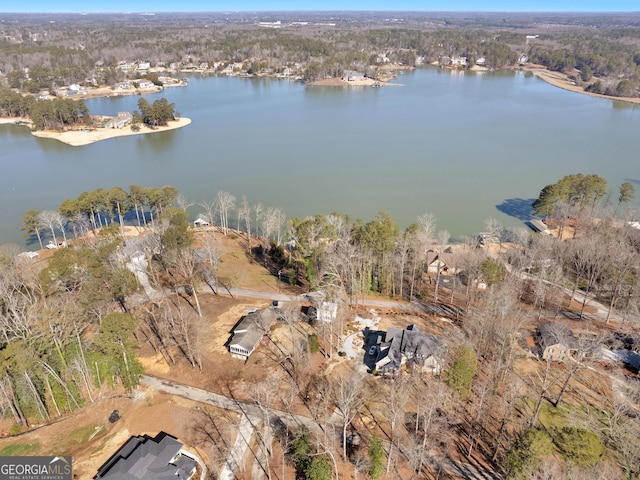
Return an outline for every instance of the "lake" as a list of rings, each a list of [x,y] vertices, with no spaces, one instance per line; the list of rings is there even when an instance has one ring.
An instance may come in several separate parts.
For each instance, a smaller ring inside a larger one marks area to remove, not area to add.
[[[34,138],[24,126],[0,125],[1,204],[0,242],[24,243],[20,231],[22,216],[27,209],[56,210],[63,200],[96,188],[172,185],[194,203],[215,198],[217,190],[229,191],[239,200],[245,194],[250,203],[281,208],[289,218],[337,211],[367,221],[384,208],[404,227],[415,221],[418,215],[429,212],[437,217],[437,229],[447,229],[455,239],[482,231],[485,219],[493,216],[506,226],[522,226],[527,204],[544,186],[572,173],[599,174],[607,179],[614,203],[622,181],[640,181],[637,140],[640,129],[640,107],[564,91],[520,72],[459,73],[426,67],[400,76],[395,82],[405,86],[376,88],[364,87],[348,88],[307,86],[287,80],[192,76],[187,87],[168,88],[162,93],[145,96],[151,102],[163,96],[176,105],[176,110],[193,121],[191,125],[174,131],[108,140],[81,147],[71,147],[54,140]],[[91,113],[109,115],[136,109],[139,96],[86,100]]]

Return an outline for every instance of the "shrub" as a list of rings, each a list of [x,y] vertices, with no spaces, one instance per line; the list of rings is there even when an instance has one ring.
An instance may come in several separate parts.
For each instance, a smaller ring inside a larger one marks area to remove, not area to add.
[[[379,437],[373,436],[368,447],[369,462],[368,474],[374,479],[378,478],[385,472],[385,450]]]
[[[333,476],[333,473],[331,465],[329,461],[325,456],[321,455],[317,455],[312,457],[305,471],[305,478],[308,480],[331,480]]]
[[[309,336],[309,349],[311,353],[318,353],[320,350],[320,344],[318,338],[316,334],[313,334]]]
[[[507,478],[512,479],[522,479],[530,477],[531,472],[538,463],[540,458],[549,455],[553,452],[553,442],[550,436],[546,432],[536,429],[531,429],[522,433],[514,443],[513,447],[507,454]]]
[[[600,438],[596,433],[589,430],[573,427],[564,427],[557,434],[556,441],[564,458],[573,463],[579,466],[588,466],[596,464],[601,458],[605,450]]]
[[[477,367],[477,357],[476,352],[470,347],[464,346],[457,349],[454,355],[454,359],[452,364],[445,374],[445,379],[448,385],[457,393],[459,397],[463,399],[468,396]]]

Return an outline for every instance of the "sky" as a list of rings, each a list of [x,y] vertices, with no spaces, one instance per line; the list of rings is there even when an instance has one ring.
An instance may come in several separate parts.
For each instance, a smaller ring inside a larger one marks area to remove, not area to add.
[[[525,11],[572,12],[640,12],[640,0],[485,0],[481,1],[467,0],[247,0],[110,0],[103,1],[83,0],[28,0],[24,2],[8,0],[1,0],[0,5],[0,12],[43,12],[47,13],[88,12],[156,12],[191,11],[196,12],[213,11],[222,12],[245,11],[309,11],[320,10],[391,11],[482,11],[521,12]]]

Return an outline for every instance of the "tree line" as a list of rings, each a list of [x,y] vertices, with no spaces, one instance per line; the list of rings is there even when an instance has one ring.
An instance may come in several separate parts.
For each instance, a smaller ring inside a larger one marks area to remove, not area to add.
[[[76,100],[68,98],[37,99],[33,96],[23,95],[9,89],[0,89],[0,116],[7,117],[25,117],[32,121],[34,130],[58,130],[75,126],[93,126],[93,121],[88,108],[83,100]],[[170,121],[175,120],[176,114],[174,103],[169,103],[165,97],[150,103],[142,97],[138,102],[138,110],[133,112],[133,128],[139,128],[140,123],[151,127],[165,126]]]
[[[34,93],[57,85],[84,84],[111,84],[129,77],[140,77],[140,72],[126,72],[119,68],[119,63],[149,61],[153,66],[217,64],[243,63],[244,72],[296,70],[308,80],[340,75],[347,70],[358,70],[374,76],[383,63],[415,66],[418,60],[428,64],[444,56],[467,56],[469,67],[482,57],[489,68],[512,68],[522,54],[552,70],[563,71],[575,77],[575,81],[591,91],[616,96],[638,96],[640,58],[634,48],[638,35],[638,28],[623,17],[530,18],[507,15],[500,21],[478,14],[473,18],[462,19],[435,14],[415,18],[408,14],[404,22],[390,25],[383,19],[345,18],[333,26],[286,26],[280,29],[266,29],[255,26],[255,20],[227,18],[222,21],[214,15],[202,14],[197,20],[157,16],[155,23],[142,25],[134,20],[95,17],[81,19],[65,18],[54,24],[35,16],[23,18],[20,26],[5,25],[5,39],[0,44],[0,70],[5,72],[4,85]],[[564,27],[551,33],[544,22],[558,23]],[[539,32],[537,38],[526,37]],[[591,24],[600,25],[598,29],[591,28]]]
[[[46,100],[41,100],[31,96],[25,96],[8,89],[0,89],[0,116],[13,117],[28,117],[32,122],[35,130],[58,129],[79,124],[86,125],[91,125],[92,121],[84,101],[65,98],[57,98]]]

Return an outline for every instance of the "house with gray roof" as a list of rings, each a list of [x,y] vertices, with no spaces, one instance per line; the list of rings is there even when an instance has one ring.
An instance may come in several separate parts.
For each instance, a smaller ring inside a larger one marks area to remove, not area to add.
[[[571,329],[567,326],[557,322],[546,322],[539,325],[536,332],[535,340],[540,350],[541,357],[545,360],[557,362],[562,362],[571,358],[578,348],[578,340]]]
[[[403,364],[410,361],[425,371],[429,371],[433,373],[439,373],[443,367],[446,350],[444,339],[439,336],[422,333],[417,325],[411,325],[406,329],[390,328],[385,332],[376,332],[384,335],[377,335],[376,340],[378,346],[375,367],[376,371],[382,374],[395,375]]]
[[[427,271],[430,273],[447,272],[451,274],[455,274],[459,272],[455,265],[455,257],[450,248],[448,248],[442,251],[431,249],[427,251],[426,259]]]
[[[273,324],[277,319],[277,314],[274,308],[267,308],[258,310],[248,314],[236,325],[232,331],[232,335],[228,343],[230,353],[235,357],[243,359],[247,359],[252,353]]]
[[[173,437],[161,431],[154,439],[148,435],[140,436],[133,436],[104,464],[100,468],[94,479],[117,480],[174,480],[183,479],[188,480],[192,478],[196,471],[197,462],[190,456],[186,455],[181,451],[183,444]]]

